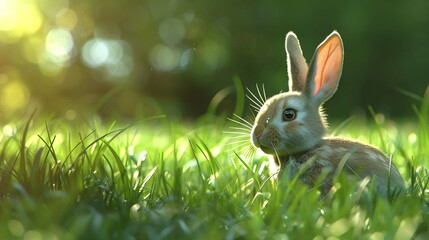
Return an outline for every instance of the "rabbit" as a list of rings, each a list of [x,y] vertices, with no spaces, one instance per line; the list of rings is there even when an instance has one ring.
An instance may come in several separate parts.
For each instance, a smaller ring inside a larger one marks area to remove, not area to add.
[[[336,171],[341,171],[348,176],[353,175],[362,180],[366,178],[374,179],[374,187],[376,192],[385,195],[391,190],[404,191],[404,181],[396,167],[388,157],[379,150],[371,146],[348,139],[333,137],[326,137],[327,127],[326,115],[323,110],[322,104],[333,95],[337,89],[342,71],[344,53],[343,42],[338,32],[333,31],[317,48],[309,65],[308,66],[302,52],[297,36],[292,31],[286,35],[285,48],[287,56],[288,78],[289,91],[281,93],[270,98],[263,104],[256,117],[250,133],[253,146],[261,150],[270,157],[271,168],[280,175],[285,174],[290,179],[298,174],[298,180],[303,182],[310,187],[319,187],[320,192],[324,195],[328,193],[333,185],[333,178]],[[321,183],[317,181],[324,168],[329,172]],[[315,186],[316,183],[321,185]]]

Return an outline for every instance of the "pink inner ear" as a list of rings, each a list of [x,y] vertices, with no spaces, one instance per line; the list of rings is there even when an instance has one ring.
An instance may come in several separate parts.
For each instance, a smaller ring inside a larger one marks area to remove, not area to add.
[[[342,62],[342,53],[343,55],[340,39],[337,37],[332,37],[320,46],[317,53],[316,67],[317,71],[314,80],[314,90],[313,95],[317,95],[322,87],[329,92],[335,91],[341,70]]]

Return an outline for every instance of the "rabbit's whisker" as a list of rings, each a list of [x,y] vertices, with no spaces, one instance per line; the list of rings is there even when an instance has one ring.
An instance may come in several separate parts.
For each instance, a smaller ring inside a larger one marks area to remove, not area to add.
[[[246,132],[234,131],[224,131],[225,135],[226,134],[238,135],[236,134],[242,135],[248,137],[248,134],[250,133]]]
[[[237,136],[228,138],[231,140],[236,139],[241,139],[249,141],[248,136],[247,136],[241,135],[243,136]]]
[[[279,143],[279,147],[280,149],[285,151],[287,155],[291,155],[291,154],[287,148],[285,147],[283,143]]]
[[[260,110],[260,106],[257,106],[253,104],[248,105],[250,106],[252,111],[253,110],[259,111]]]
[[[258,106],[262,107],[264,103],[261,99],[260,99],[248,88],[246,88],[247,90],[250,94],[251,95],[246,94],[247,98]]]
[[[234,122],[243,126],[248,126],[246,127],[252,128],[253,124],[249,121],[235,114],[234,113],[234,117],[238,119],[237,120],[232,118],[227,118],[231,121]]]
[[[249,131],[249,133],[250,133],[249,129],[250,130],[252,129],[245,127],[247,128],[239,127],[230,127],[230,128],[235,130],[239,130]]]
[[[237,149],[243,148],[242,147],[247,145],[248,147],[249,143],[243,143],[241,144],[240,144],[228,150],[229,151],[234,151]]]
[[[266,101],[266,98],[263,97],[261,93],[261,91],[258,85],[259,84],[256,84],[256,88],[259,96],[259,99],[264,102]],[[265,97],[265,94],[264,95]]]
[[[255,155],[256,149],[251,145],[244,149],[245,151],[244,156],[245,156],[250,159],[253,158],[254,153]]]
[[[227,145],[232,145],[240,143],[250,143],[248,139],[244,139],[246,140],[236,140],[232,142],[229,142],[231,143]]]
[[[265,102],[267,99],[265,87],[264,83],[263,85],[262,83],[262,90],[264,98],[263,98]]]

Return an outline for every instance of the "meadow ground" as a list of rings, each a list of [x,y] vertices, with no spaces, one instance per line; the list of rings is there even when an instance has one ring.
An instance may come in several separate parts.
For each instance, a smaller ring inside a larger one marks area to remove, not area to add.
[[[356,118],[331,126],[331,134],[354,138],[378,147],[391,156],[408,185],[407,194],[379,197],[355,182],[346,181],[340,174],[337,178],[334,191],[322,199],[316,189],[308,189],[295,181],[271,181],[265,156],[257,152],[249,157],[246,153],[245,136],[224,133],[236,131],[224,117],[203,117],[191,125],[171,121],[162,116],[143,120],[130,126],[117,123],[107,124],[95,119],[89,122],[52,119],[48,120],[38,115],[3,125],[0,137],[0,239],[7,239],[190,239],[427,239],[429,235],[428,183],[429,179],[429,123],[428,106],[416,109],[415,120],[396,122],[377,114],[367,120]]]

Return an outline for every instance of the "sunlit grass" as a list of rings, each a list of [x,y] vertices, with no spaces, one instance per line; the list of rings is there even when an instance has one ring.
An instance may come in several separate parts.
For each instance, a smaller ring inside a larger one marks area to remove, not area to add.
[[[0,141],[0,212],[0,238],[5,239],[244,239],[359,239],[425,239],[428,235],[429,214],[427,194],[429,175],[426,169],[429,154],[427,118],[423,110],[415,108],[421,121],[401,123],[375,116],[364,124],[360,119],[353,119],[331,127],[332,134],[355,138],[379,147],[392,156],[409,187],[407,194],[385,198],[376,196],[361,185],[346,180],[339,176],[335,191],[327,198],[321,198],[316,189],[309,190],[296,181],[278,183],[270,180],[266,157],[257,154],[251,159],[241,156],[223,133],[229,125],[224,118],[206,117],[191,126],[176,122],[171,122],[165,117],[143,119],[134,125],[108,124],[94,120],[86,123],[61,120],[42,121],[40,116],[36,115],[15,123],[2,126]]]

